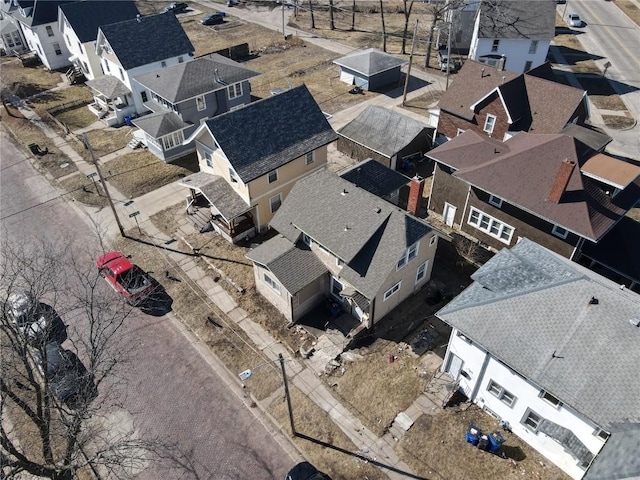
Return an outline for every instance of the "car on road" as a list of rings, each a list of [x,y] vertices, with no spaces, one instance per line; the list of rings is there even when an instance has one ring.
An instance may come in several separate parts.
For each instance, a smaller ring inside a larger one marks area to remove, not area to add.
[[[8,296],[4,306],[4,313],[6,321],[13,326],[22,334],[29,345],[35,346],[42,345],[48,342],[53,341],[60,343],[67,339],[66,326],[54,308],[37,300],[30,292],[22,291],[17,291],[12,293]]]
[[[96,265],[100,274],[114,290],[123,295],[129,304],[133,306],[140,305],[149,295],[153,290],[154,286],[148,275],[139,267],[128,260],[121,252],[116,251],[112,251],[100,256],[96,259]]]
[[[208,14],[204,16],[200,19],[200,23],[204,25],[215,25],[224,23],[225,12],[220,11],[214,12]]]
[[[168,12],[170,11],[174,13],[174,14],[181,13],[185,12],[188,8],[188,4],[183,2],[173,2],[168,5],[164,7],[163,12]]]
[[[582,27],[584,24],[583,20],[580,17],[577,13],[570,13],[567,18],[567,23],[572,27]]]
[[[328,476],[318,470],[318,469],[308,462],[301,462],[295,466],[290,470],[284,480],[331,480]]]

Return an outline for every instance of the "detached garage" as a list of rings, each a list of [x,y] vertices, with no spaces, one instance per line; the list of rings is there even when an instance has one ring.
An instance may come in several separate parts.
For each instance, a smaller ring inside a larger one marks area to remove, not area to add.
[[[340,68],[340,80],[350,85],[355,85],[367,90],[376,90],[389,85],[398,83],[401,78],[401,66],[409,62],[393,56],[376,49],[371,48],[366,50],[360,51],[335,60],[333,63],[337,64]]]

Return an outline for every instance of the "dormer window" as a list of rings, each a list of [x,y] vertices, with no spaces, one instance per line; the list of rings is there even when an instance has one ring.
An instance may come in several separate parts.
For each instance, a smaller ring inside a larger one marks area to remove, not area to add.
[[[484,131],[490,134],[493,132],[496,120],[497,117],[495,115],[487,114],[483,130]]]
[[[555,224],[552,230],[553,235],[554,235],[562,239],[566,239],[568,235],[569,232],[565,229]]]
[[[273,183],[277,181],[278,179],[278,177],[277,170],[272,170],[274,171],[269,172],[268,177],[268,183]]]
[[[492,195],[490,195],[489,199],[489,203],[494,206],[498,208],[500,208],[502,205],[502,199],[496,196]]]

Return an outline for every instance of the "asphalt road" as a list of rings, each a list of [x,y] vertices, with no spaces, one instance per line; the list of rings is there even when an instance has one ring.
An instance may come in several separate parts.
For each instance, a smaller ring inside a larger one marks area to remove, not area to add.
[[[121,407],[110,411],[109,421],[114,428],[133,428],[143,438],[162,438],[169,444],[177,444],[183,453],[188,453],[195,476],[184,470],[165,470],[166,466],[152,463],[135,478],[147,480],[189,478],[224,480],[245,480],[250,478],[281,479],[295,462],[282,448],[263,424],[227,386],[224,381],[179,330],[171,317],[151,317],[137,313],[133,318],[129,318],[127,332],[138,345],[127,372],[126,395],[121,396]],[[14,146],[4,132],[0,131],[0,240],[29,243],[40,237],[65,239],[69,244],[67,251],[71,256],[79,247],[87,258],[91,251],[100,251],[97,239],[77,210],[59,197],[59,192],[34,170],[28,158]],[[105,284],[105,294],[115,294]],[[78,320],[64,319],[72,324]],[[74,232],[70,240],[67,232]]]

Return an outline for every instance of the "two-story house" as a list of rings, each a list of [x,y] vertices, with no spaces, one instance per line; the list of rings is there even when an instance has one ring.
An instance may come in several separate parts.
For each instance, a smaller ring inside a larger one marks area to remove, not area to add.
[[[545,63],[550,43],[555,36],[556,0],[486,0],[479,3],[468,58],[518,74],[524,73]]]
[[[34,51],[48,69],[54,70],[69,66],[69,52],[58,26],[58,6],[69,2],[69,0],[16,0],[18,8],[12,11],[12,15],[19,22],[25,40],[30,50]]]
[[[117,4],[109,0],[87,0],[63,4],[59,6],[58,27],[63,36],[66,46],[70,53],[69,61],[82,73],[88,81],[104,75],[103,68],[96,52],[96,40],[100,26],[136,18],[140,13],[132,0],[119,0]]]
[[[503,142],[469,130],[426,154],[435,161],[434,175],[430,192],[428,208],[434,215],[440,215],[446,224],[493,250],[515,245],[520,237],[526,237],[570,259],[577,259],[585,242],[597,243],[605,237],[640,197],[640,167],[591,150],[573,137],[564,134],[548,135],[520,133]]]
[[[519,131],[546,134],[560,133],[565,126],[571,123],[583,126],[589,117],[587,92],[576,88],[552,81],[552,73],[549,65],[545,64],[525,74],[516,74],[470,60],[465,63],[448,89],[438,103],[438,109],[431,111],[429,124],[437,129],[435,143],[440,144],[467,130],[473,130],[496,139],[505,140]]]
[[[191,152],[195,151],[195,143],[183,144],[185,138],[189,137],[201,124],[201,120],[210,118],[251,102],[251,90],[249,79],[259,74],[230,59],[217,54],[210,55],[135,77],[133,81],[144,102],[144,106],[152,112],[132,120],[133,124],[144,132],[144,143],[154,155],[165,161],[170,161]]]
[[[274,96],[266,98],[207,120],[184,142],[195,142],[200,171],[178,182],[190,190],[188,213],[205,213],[208,228],[213,228],[229,241],[236,242],[249,238],[266,227],[297,180],[325,167],[327,160],[327,146],[338,137],[304,84]],[[196,212],[197,207],[205,208]]]
[[[194,47],[172,11],[160,14],[136,18],[120,22],[100,26],[96,41],[96,52],[105,75],[86,82],[93,92],[94,100],[88,107],[96,116],[110,126],[123,124],[126,117],[132,117],[146,112],[140,84],[133,81],[133,77],[193,60]]]
[[[290,322],[294,322],[328,297],[359,321],[357,329],[371,328],[405,299],[424,286],[429,279],[440,233],[425,221],[363,189],[336,174],[325,169],[298,181],[269,225],[281,234],[252,250],[246,256],[253,262],[257,290],[275,306]]]
[[[635,374],[640,361],[640,296],[599,275],[552,252],[525,238],[510,249],[503,249],[472,275],[473,283],[435,315],[453,328],[443,363],[443,370],[455,380],[468,399],[508,424],[514,433],[574,479],[610,480],[638,478],[640,474],[640,382]]]
[[[0,46],[7,55],[13,55],[24,52],[27,47],[19,22],[14,18],[13,14],[18,8],[16,0],[2,0],[0,3]]]

